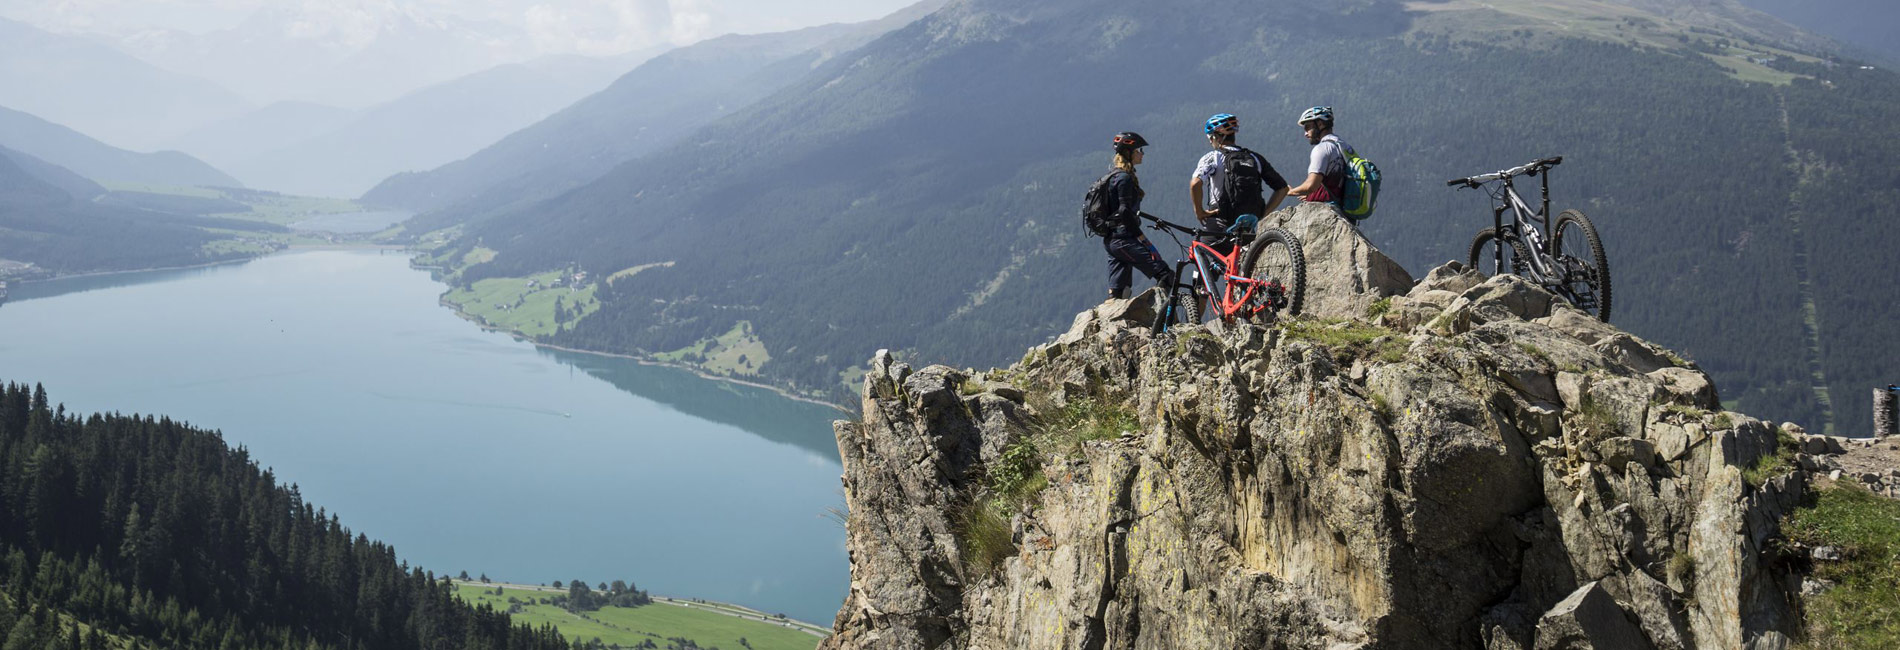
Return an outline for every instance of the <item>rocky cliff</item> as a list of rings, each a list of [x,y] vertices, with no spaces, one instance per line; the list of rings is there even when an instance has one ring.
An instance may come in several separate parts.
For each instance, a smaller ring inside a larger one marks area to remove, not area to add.
[[[1785,443],[1779,428],[1722,408],[1706,374],[1667,351],[1593,319],[1514,276],[1480,277],[1453,262],[1415,281],[1326,209],[1304,207],[1274,216],[1308,241],[1311,314],[1279,325],[1193,328],[1159,338],[1149,332],[1147,299],[1108,302],[1077,317],[1071,330],[1005,369],[976,372],[936,366],[915,370],[880,352],[864,382],[862,420],[835,425],[845,471],[852,587],[825,648],[1779,648],[1798,627],[1797,581],[1770,550],[1780,517],[1804,496],[1806,475],[1758,476],[1746,471]]]

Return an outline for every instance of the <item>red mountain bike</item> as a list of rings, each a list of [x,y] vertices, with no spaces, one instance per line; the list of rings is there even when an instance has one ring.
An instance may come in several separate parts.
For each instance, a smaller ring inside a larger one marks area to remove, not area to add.
[[[1283,315],[1298,315],[1302,307],[1304,290],[1304,259],[1300,239],[1282,228],[1269,228],[1252,237],[1251,242],[1224,255],[1200,238],[1212,238],[1215,244],[1247,242],[1250,231],[1227,232],[1192,229],[1141,212],[1140,216],[1154,224],[1149,228],[1166,232],[1183,251],[1183,258],[1176,262],[1173,286],[1163,287],[1157,296],[1155,333],[1168,332],[1176,323],[1197,324],[1201,321],[1201,299],[1208,299],[1208,305],[1224,322],[1245,321],[1273,322]],[[1177,233],[1193,237],[1185,246]],[[1190,267],[1196,271],[1196,279],[1188,278],[1186,272]]]

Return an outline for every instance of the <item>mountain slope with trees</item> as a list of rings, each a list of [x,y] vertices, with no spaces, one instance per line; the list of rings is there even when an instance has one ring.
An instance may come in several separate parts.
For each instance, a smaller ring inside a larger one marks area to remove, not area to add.
[[[460,648],[502,650],[562,650],[569,647],[553,629],[512,625],[507,614],[462,604],[447,579],[400,561],[393,548],[347,529],[335,515],[302,500],[295,485],[285,486],[241,449],[229,449],[219,434],[161,417],[71,413],[52,405],[43,389],[12,383],[0,389],[0,585],[0,635],[7,647],[77,650],[105,647],[104,633],[141,648],[276,649]]]
[[[251,257],[252,253],[212,250],[205,245],[218,238],[204,227],[248,230],[283,229],[271,224],[159,212],[93,201],[105,191],[69,170],[0,146],[0,259],[31,263],[38,267],[37,274],[66,274],[186,266]]]
[[[1149,212],[1185,220],[1187,176],[1205,147],[1200,122],[1216,111],[1242,115],[1241,142],[1296,173],[1309,150],[1293,119],[1306,106],[1330,103],[1340,115],[1340,134],[1386,171],[1380,212],[1364,229],[1411,269],[1464,256],[1471,236],[1490,221],[1483,197],[1445,188],[1446,178],[1496,170],[1553,154],[1567,157],[1553,177],[1554,207],[1583,209],[1605,234],[1617,283],[1617,324],[1693,356],[1719,380],[1729,407],[1820,427],[1835,417],[1844,433],[1865,430],[1867,388],[1898,362],[1894,347],[1865,344],[1900,335],[1900,313],[1824,286],[1889,256],[1870,226],[1900,217],[1900,203],[1879,200],[1900,144],[1881,108],[1837,103],[1844,97],[1900,98],[1900,82],[1890,73],[1834,65],[1734,23],[1682,22],[1632,9],[1589,15],[1590,2],[1563,3],[1561,20],[1511,5],[1284,0],[1240,6],[1203,2],[1163,8],[1132,1],[1015,3],[975,0],[958,3],[823,66],[777,94],[575,191],[536,204],[507,206],[453,245],[499,251],[457,282],[577,266],[598,279],[639,267],[640,273],[599,287],[602,308],[550,337],[559,344],[625,352],[677,351],[748,322],[770,354],[762,375],[812,393],[841,395],[840,375],[881,347],[909,349],[923,362],[1002,363],[994,351],[1039,342],[1104,293],[1100,243],[1085,236],[1074,214],[1083,188],[1107,166],[1107,135],[1132,128],[1154,142],[1142,171]],[[1830,192],[1853,177],[1860,211],[1796,210],[1801,187]]]

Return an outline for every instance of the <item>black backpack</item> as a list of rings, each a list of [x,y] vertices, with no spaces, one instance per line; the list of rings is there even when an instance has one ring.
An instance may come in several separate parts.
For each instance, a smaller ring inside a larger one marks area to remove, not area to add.
[[[1114,169],[1093,183],[1085,195],[1082,216],[1083,222],[1088,231],[1095,236],[1107,237],[1113,233],[1117,225],[1110,220],[1112,216],[1108,211],[1109,181],[1117,174],[1123,171]]]
[[[1222,149],[1224,182],[1220,203],[1215,207],[1221,216],[1231,219],[1243,214],[1262,216],[1266,206],[1262,195],[1264,183],[1261,157],[1249,150],[1237,147],[1235,151]]]

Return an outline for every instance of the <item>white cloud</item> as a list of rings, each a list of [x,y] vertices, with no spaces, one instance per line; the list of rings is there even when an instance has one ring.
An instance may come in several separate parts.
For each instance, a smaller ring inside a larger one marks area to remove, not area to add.
[[[530,43],[528,56],[557,53],[612,54],[663,44],[682,45],[723,33],[787,29],[833,21],[873,19],[915,0],[808,0],[802,3],[779,0],[0,0],[0,15],[64,33],[96,32],[124,38],[160,30],[203,33],[236,27],[261,10],[292,16],[286,37],[319,40],[338,48],[363,47],[404,18],[427,26],[453,22],[478,23],[502,33],[484,34],[494,42]]]
[[[693,42],[717,35],[714,31],[714,26],[718,13],[707,0],[673,0],[670,40],[677,44]]]
[[[615,54],[677,40],[671,32],[673,11],[667,0],[609,0],[583,3],[566,2],[560,3],[544,2],[531,5],[521,11],[520,19],[537,51],[541,53],[575,53],[593,55]]]

